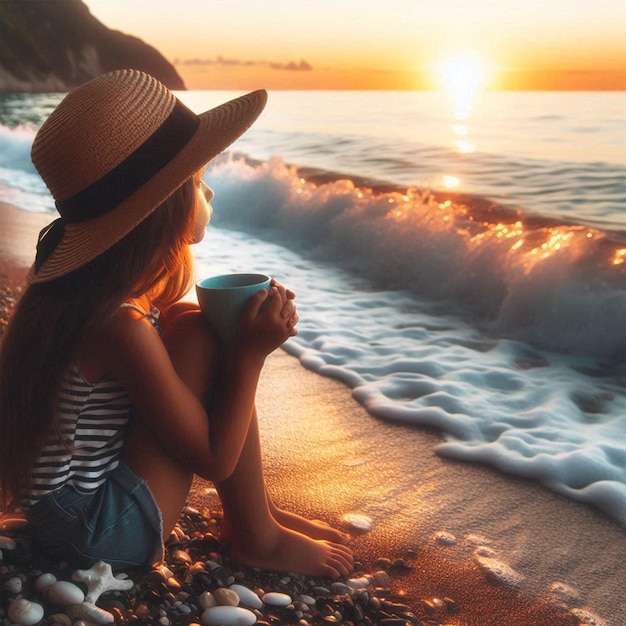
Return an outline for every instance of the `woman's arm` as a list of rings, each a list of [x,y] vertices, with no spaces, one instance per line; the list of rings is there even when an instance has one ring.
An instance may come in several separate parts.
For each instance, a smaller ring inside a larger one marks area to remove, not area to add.
[[[261,292],[252,298],[242,317],[240,325],[240,341],[230,357],[221,359],[213,336],[200,314],[190,313],[184,323],[188,325],[180,340],[168,349],[149,323],[137,317],[131,310],[121,309],[96,340],[108,374],[119,379],[128,390],[140,417],[148,422],[161,444],[171,456],[195,473],[209,480],[220,481],[228,477],[236,467],[246,436],[252,414],[258,381],[266,356],[295,332],[288,319],[298,318],[293,307],[293,317],[287,319],[282,315],[284,290],[276,290],[267,307],[259,310],[267,292]],[[205,401],[211,399],[210,416],[205,409]]]

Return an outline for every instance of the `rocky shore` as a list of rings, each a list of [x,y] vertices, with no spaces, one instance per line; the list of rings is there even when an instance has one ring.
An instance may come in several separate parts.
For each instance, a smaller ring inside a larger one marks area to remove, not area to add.
[[[226,547],[217,540],[221,520],[219,512],[206,515],[187,506],[166,545],[166,562],[128,579],[124,573],[111,578],[110,567],[74,572],[64,563],[51,562],[39,554],[25,522],[17,516],[8,516],[0,523],[2,555],[0,559],[1,620],[3,624],[51,624],[85,626],[89,623],[102,624],[158,624],[162,626],[186,626],[194,624],[244,626],[256,623],[260,626],[295,624],[300,626],[352,624],[363,625],[402,626],[406,624],[436,626],[450,623],[447,619],[459,612],[459,605],[451,598],[424,598],[414,606],[409,606],[404,598],[393,591],[393,574],[411,566],[407,560],[379,559],[376,571],[368,572],[358,563],[351,578],[340,581],[271,572],[240,566],[229,561]]]

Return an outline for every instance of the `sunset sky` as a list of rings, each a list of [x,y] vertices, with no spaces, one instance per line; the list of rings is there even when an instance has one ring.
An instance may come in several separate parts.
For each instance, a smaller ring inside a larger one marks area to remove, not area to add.
[[[151,0],[85,0],[93,15],[109,27],[142,38],[174,63],[189,89],[252,89],[261,85],[273,89],[429,89],[441,87],[445,66],[454,80],[481,80],[487,89],[626,89],[626,0],[384,0],[171,0],[166,2]]]

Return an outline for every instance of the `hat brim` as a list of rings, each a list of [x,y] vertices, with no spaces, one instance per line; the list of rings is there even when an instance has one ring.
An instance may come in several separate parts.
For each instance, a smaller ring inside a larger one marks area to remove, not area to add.
[[[34,264],[27,277],[27,283],[32,284],[50,281],[70,273],[94,259],[120,240],[147,217],[197,171],[218,155],[241,136],[259,116],[266,104],[268,93],[264,90],[258,90],[227,102],[198,115],[200,122],[199,127],[186,145],[160,170],[148,181],[114,208],[102,215],[84,222],[66,223],[63,237],[49,257],[36,272]]]

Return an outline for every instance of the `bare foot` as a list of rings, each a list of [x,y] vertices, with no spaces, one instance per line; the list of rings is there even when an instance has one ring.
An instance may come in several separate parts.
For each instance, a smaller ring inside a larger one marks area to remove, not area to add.
[[[275,520],[281,525],[305,535],[313,539],[320,539],[344,545],[348,544],[351,538],[349,534],[340,531],[334,528],[322,520],[311,520],[295,513],[272,506],[271,513]]]
[[[283,572],[326,577],[334,579],[348,574],[353,568],[353,557],[351,552],[346,546],[325,540],[315,539],[277,524],[271,533],[266,533],[255,543],[250,535],[239,538],[231,537],[231,559],[254,567]]]

